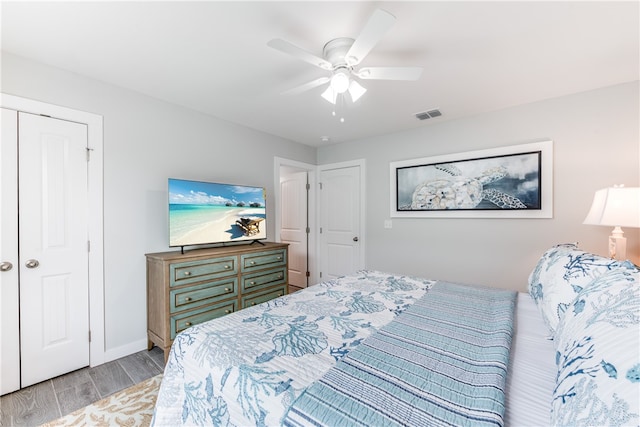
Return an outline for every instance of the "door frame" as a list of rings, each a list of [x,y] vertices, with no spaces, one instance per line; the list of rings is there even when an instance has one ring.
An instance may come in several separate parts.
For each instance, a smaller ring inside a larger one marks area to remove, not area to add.
[[[96,366],[104,363],[105,359],[104,295],[104,247],[103,218],[103,116],[7,94],[0,93],[0,106],[9,109],[29,113],[48,116],[87,125],[87,140],[90,157],[88,164],[88,186],[89,190],[88,199],[88,238],[90,242],[88,279],[89,283],[89,324],[91,336],[89,347],[90,366]]]
[[[308,247],[308,267],[310,274],[308,282],[308,286],[319,283],[319,275],[317,257],[317,242],[316,203],[317,191],[316,187],[317,177],[317,166],[310,164],[280,157],[274,157],[274,189],[275,211],[275,242],[281,242],[280,235],[282,227],[281,219],[282,215],[280,206],[281,200],[280,181],[281,177],[281,167],[292,167],[308,172],[310,188],[308,194],[308,225],[310,229]]]
[[[365,159],[358,159],[354,160],[320,165],[317,168],[317,182],[320,183],[322,172],[330,170],[355,167],[358,166],[360,171],[360,211],[359,220],[360,222],[358,235],[360,244],[359,261],[360,268],[364,269],[366,265],[365,262],[366,258],[365,254],[366,246],[366,217],[365,213],[366,199],[366,183],[365,179],[366,173],[365,166],[366,164]],[[316,253],[321,255],[322,251],[320,249],[321,239],[317,239],[317,244]],[[318,202],[317,218],[320,219],[320,207]],[[318,261],[318,267],[320,264],[319,259]]]

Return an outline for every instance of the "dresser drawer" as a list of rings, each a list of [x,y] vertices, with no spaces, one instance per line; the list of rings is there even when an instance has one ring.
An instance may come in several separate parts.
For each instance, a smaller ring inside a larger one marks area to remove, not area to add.
[[[172,315],[170,318],[170,339],[173,340],[178,333],[192,326],[212,319],[217,318],[236,311],[238,302],[236,298],[226,302],[183,313]]]
[[[281,284],[286,283],[286,278],[287,270],[285,267],[243,275],[241,279],[242,293],[251,292],[259,289]]]
[[[170,272],[170,286],[175,286],[222,277],[229,275],[237,274],[238,268],[236,262],[237,258],[233,256],[225,257],[187,262],[175,263],[170,264],[169,268]]]
[[[238,280],[236,276],[232,277],[185,287],[172,289],[170,292],[170,313],[175,313],[180,311],[194,308],[238,295]]]
[[[263,292],[256,293],[242,297],[242,308],[246,308],[252,306],[271,300],[286,294],[286,285],[282,285],[268,290]]]
[[[272,267],[282,266],[286,265],[286,249],[281,249],[279,250],[268,251],[262,252],[245,254],[241,255],[241,269],[243,272]]]

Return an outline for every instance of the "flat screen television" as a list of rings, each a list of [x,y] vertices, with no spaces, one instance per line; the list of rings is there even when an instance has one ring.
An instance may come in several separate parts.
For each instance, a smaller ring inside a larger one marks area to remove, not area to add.
[[[170,178],[168,182],[169,208],[169,245],[172,247],[248,241],[258,241],[266,238],[266,194],[264,188],[251,186],[186,180]]]

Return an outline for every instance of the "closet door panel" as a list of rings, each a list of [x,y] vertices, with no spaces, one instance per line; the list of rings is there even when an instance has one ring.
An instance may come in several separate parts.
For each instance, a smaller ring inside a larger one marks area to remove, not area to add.
[[[18,237],[17,148],[17,112],[2,108],[1,113],[0,156],[0,395],[20,389],[19,315],[18,276]]]
[[[88,249],[87,178],[87,125],[19,112],[19,180],[20,294],[22,387],[89,365]]]

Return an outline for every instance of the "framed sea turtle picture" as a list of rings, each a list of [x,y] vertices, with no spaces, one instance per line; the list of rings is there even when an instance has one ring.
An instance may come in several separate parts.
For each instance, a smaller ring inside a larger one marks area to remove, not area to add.
[[[444,217],[479,218],[552,218],[552,207],[553,141],[538,142],[469,152],[390,162],[391,217]]]

